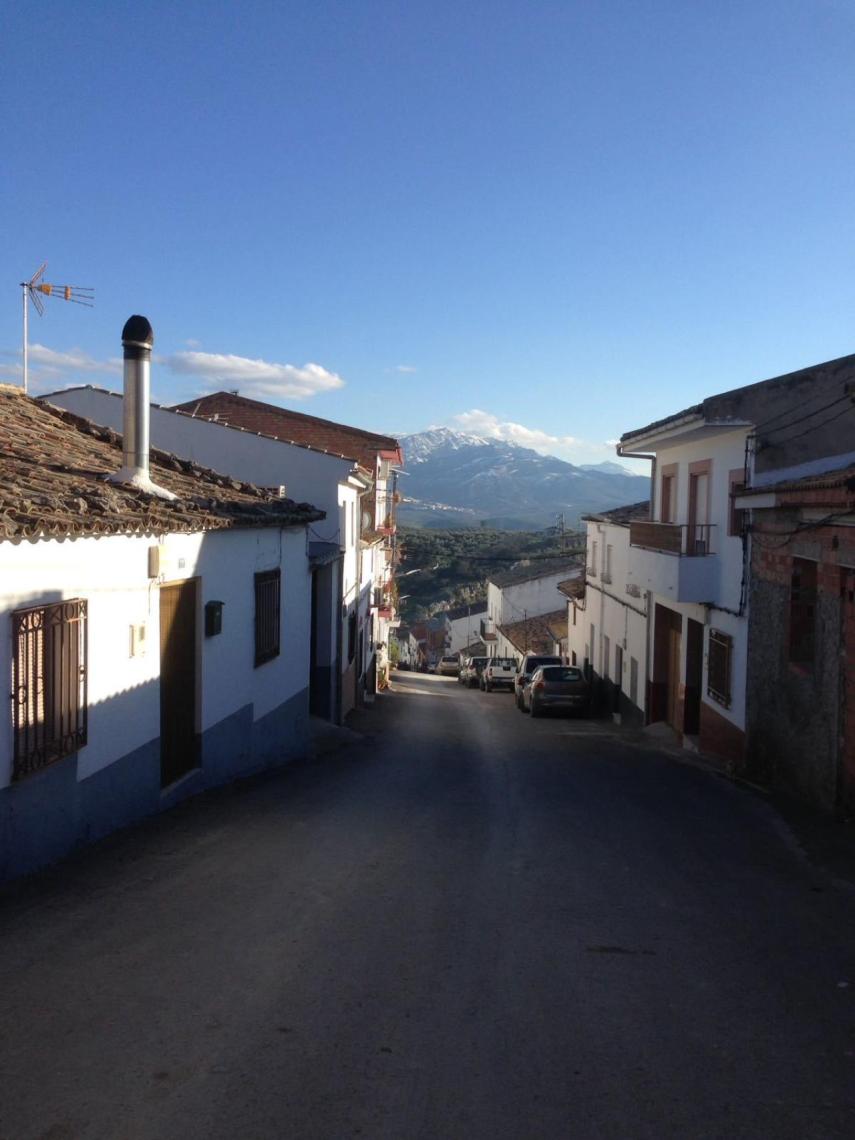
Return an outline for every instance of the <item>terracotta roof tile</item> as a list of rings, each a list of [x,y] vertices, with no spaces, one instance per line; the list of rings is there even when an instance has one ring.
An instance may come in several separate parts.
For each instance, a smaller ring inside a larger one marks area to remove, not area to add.
[[[276,492],[224,476],[186,460],[151,449],[151,478],[178,497],[175,501],[162,500],[129,485],[108,483],[106,478],[122,466],[121,436],[79,417],[26,396],[19,388],[0,384],[0,539],[120,534],[160,534],[245,527],[302,525],[324,517],[324,513],[311,505],[280,498]]]
[[[500,631],[520,652],[530,652],[544,655],[552,653],[554,644],[567,637],[567,613],[565,608],[547,614],[531,617],[525,620],[498,626]]]
[[[299,443],[358,461],[372,470],[378,454],[387,453],[386,457],[401,460],[400,444],[394,438],[333,422],[227,392],[219,392],[177,405],[172,409],[291,442]]]

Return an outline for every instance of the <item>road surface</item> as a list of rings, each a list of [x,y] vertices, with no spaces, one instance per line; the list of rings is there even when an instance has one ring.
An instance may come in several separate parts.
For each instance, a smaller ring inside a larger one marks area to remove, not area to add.
[[[523,717],[506,694],[465,691],[452,679],[396,674],[395,688],[362,717],[366,738],[329,756],[194,801],[0,894],[0,1136],[5,1140],[147,1140],[151,1138],[461,1140],[826,1138],[855,1136],[855,901],[850,889],[807,861],[774,810],[753,793],[659,751],[626,743],[607,724]]]

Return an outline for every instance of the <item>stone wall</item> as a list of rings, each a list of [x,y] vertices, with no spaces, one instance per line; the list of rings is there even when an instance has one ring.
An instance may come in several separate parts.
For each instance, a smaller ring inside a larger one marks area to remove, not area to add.
[[[845,567],[855,565],[855,533],[848,527],[799,528],[798,512],[775,511],[777,535],[756,533],[753,541],[748,670],[748,749],[744,771],[749,777],[807,799],[827,811],[855,799],[855,745],[852,740],[855,723],[855,698],[846,665],[855,661],[855,635],[851,616],[853,572]],[[809,665],[789,661],[790,588],[794,558],[803,558],[817,563],[814,661]]]

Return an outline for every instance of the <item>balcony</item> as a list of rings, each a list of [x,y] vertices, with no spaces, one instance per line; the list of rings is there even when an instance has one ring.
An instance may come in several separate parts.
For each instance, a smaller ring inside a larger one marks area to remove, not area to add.
[[[699,603],[714,602],[718,599],[720,566],[718,556],[712,552],[713,533],[716,528],[709,524],[671,524],[644,520],[630,523],[630,544],[631,548],[627,578],[627,593],[634,586],[654,593],[675,602]]]

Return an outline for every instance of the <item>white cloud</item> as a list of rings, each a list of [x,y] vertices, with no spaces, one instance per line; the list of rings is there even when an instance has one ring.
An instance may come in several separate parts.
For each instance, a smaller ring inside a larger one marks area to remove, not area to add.
[[[43,375],[51,374],[60,375],[69,372],[81,372],[116,373],[121,372],[122,364],[121,360],[114,358],[107,360],[97,360],[78,348],[73,348],[65,352],[58,352],[39,344],[31,344],[29,348],[29,367],[36,369]]]
[[[39,392],[52,388],[65,381],[86,382],[94,374],[121,374],[122,362],[117,358],[99,360],[79,348],[73,348],[62,352],[51,349],[36,342],[28,347],[28,387],[31,392]],[[10,382],[20,384],[23,380],[22,351],[12,352],[3,351],[0,355],[16,362],[0,365],[0,376],[9,377]]]
[[[306,363],[302,367],[227,354],[218,354],[191,351],[176,353],[163,358],[163,363],[172,371],[181,375],[199,377],[209,388],[236,387],[243,395],[300,399],[343,387],[345,382],[340,376],[315,363]]]
[[[394,372],[395,371],[402,374],[411,374],[416,373],[417,370],[415,366],[404,364],[400,364],[395,366]]]
[[[187,338],[184,342],[187,348],[193,349],[197,349],[201,347],[201,342],[194,338]]]
[[[501,440],[529,448],[543,454],[554,455],[574,463],[594,463],[615,458],[614,441],[594,442],[567,435],[555,435],[538,428],[532,428],[516,422],[503,420],[491,413],[477,408],[452,416],[453,428],[489,438]]]

